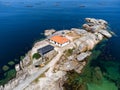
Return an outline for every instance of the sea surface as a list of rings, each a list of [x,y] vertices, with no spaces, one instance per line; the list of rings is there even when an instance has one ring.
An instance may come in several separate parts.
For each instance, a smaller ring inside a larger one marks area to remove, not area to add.
[[[43,33],[45,29],[51,29],[53,28],[57,30],[75,28],[81,28],[81,25],[85,22],[83,18],[90,17],[104,19],[109,22],[110,29],[116,33],[116,36],[115,36],[107,41],[107,44],[103,51],[102,49],[102,56],[96,59],[102,62],[99,64],[105,64],[106,66],[106,63],[112,62],[111,67],[107,68],[107,69],[112,76],[117,78],[117,75],[119,78],[120,74],[120,0],[0,0],[0,66],[2,69],[2,66],[13,60],[18,59],[30,50],[36,40],[39,40],[45,37],[40,33]],[[87,85],[89,86],[89,90],[93,90],[93,85]],[[94,89],[97,90],[106,90],[108,89],[103,89],[99,88],[101,89]],[[106,85],[112,85],[107,83]],[[110,89],[113,90],[118,90],[116,89]],[[113,64],[114,61],[114,66]],[[105,83],[107,82],[106,80]]]

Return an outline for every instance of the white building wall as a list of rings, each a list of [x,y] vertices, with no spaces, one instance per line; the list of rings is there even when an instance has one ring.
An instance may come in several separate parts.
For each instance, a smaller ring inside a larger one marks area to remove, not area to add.
[[[50,42],[58,46],[62,47],[67,45],[68,43],[69,45],[69,41],[63,44],[62,45],[58,43],[51,40],[50,41]]]
[[[67,43],[62,44],[62,47],[67,45],[68,43],[69,45],[69,42],[65,42]]]

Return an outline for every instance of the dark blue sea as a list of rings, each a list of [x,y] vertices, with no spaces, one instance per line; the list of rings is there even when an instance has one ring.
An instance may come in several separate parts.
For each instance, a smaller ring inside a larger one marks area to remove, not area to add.
[[[15,59],[18,59],[26,53],[31,49],[35,41],[45,37],[40,33],[43,33],[45,29],[51,29],[53,28],[57,30],[65,29],[69,29],[74,27],[77,28],[81,28],[81,25],[85,22],[83,18],[90,17],[104,19],[108,21],[111,30],[115,32],[116,34],[117,35],[107,41],[107,45],[104,51],[104,54],[105,58],[101,58],[107,61],[112,61],[118,63],[120,63],[120,0],[0,0],[0,67]],[[117,72],[119,71],[114,71]]]

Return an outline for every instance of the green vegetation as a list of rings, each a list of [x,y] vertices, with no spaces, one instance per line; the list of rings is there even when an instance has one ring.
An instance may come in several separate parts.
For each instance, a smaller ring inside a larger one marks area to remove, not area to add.
[[[25,56],[20,56],[20,60],[23,60]]]
[[[34,59],[38,59],[42,56],[38,53],[35,53],[32,57]]]
[[[103,43],[96,46],[92,52],[92,55],[87,59],[87,63],[85,67],[83,69],[81,74],[76,73],[75,71],[71,71],[67,72],[67,76],[68,78],[65,83],[64,85],[65,89],[66,90],[117,90],[117,88],[118,86],[120,89],[120,78],[117,78],[117,80],[113,79],[113,77],[115,78],[120,75],[114,74],[111,78],[110,76],[110,72],[107,71],[117,72],[115,71],[119,70],[118,71],[120,70],[111,68],[116,66],[116,64],[114,65],[107,62],[105,63],[106,62],[101,63],[102,60],[100,59],[99,61],[100,54],[101,56],[101,51],[100,51],[105,45],[105,43]],[[106,65],[107,63],[109,65]],[[105,66],[106,66],[108,67],[106,68]],[[117,87],[115,86],[117,85]],[[108,71],[107,69],[108,68]]]
[[[3,71],[6,71],[10,68],[6,65],[5,65],[2,67]]]
[[[69,49],[65,51],[65,55],[68,56],[72,55],[74,49]]]
[[[79,74],[74,71],[69,71],[67,74],[68,78],[65,83],[64,85],[66,89],[64,90],[71,90],[69,89],[74,90],[72,89],[77,90],[88,90],[87,84],[89,83],[93,83],[99,85],[103,84],[102,83],[103,77],[99,67],[95,67],[97,68],[86,68],[86,70],[81,74]],[[87,70],[89,71],[86,71]]]
[[[65,83],[64,86],[65,86],[65,90],[87,90],[87,86],[86,82],[83,82],[83,78],[79,76],[81,75],[79,74],[74,71],[69,71],[67,74],[68,78]]]
[[[5,84],[10,80],[16,76],[16,72],[15,69],[11,69],[13,70],[10,70],[5,73],[4,74],[4,79],[3,77],[0,81],[0,85],[4,85]]]
[[[9,65],[11,66],[15,64],[15,62],[13,61],[9,61],[8,64]]]

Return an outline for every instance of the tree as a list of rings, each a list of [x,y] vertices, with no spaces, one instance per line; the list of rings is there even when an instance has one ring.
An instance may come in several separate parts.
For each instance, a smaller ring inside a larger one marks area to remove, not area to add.
[[[38,53],[34,53],[32,57],[34,59],[38,59],[42,56]]]

